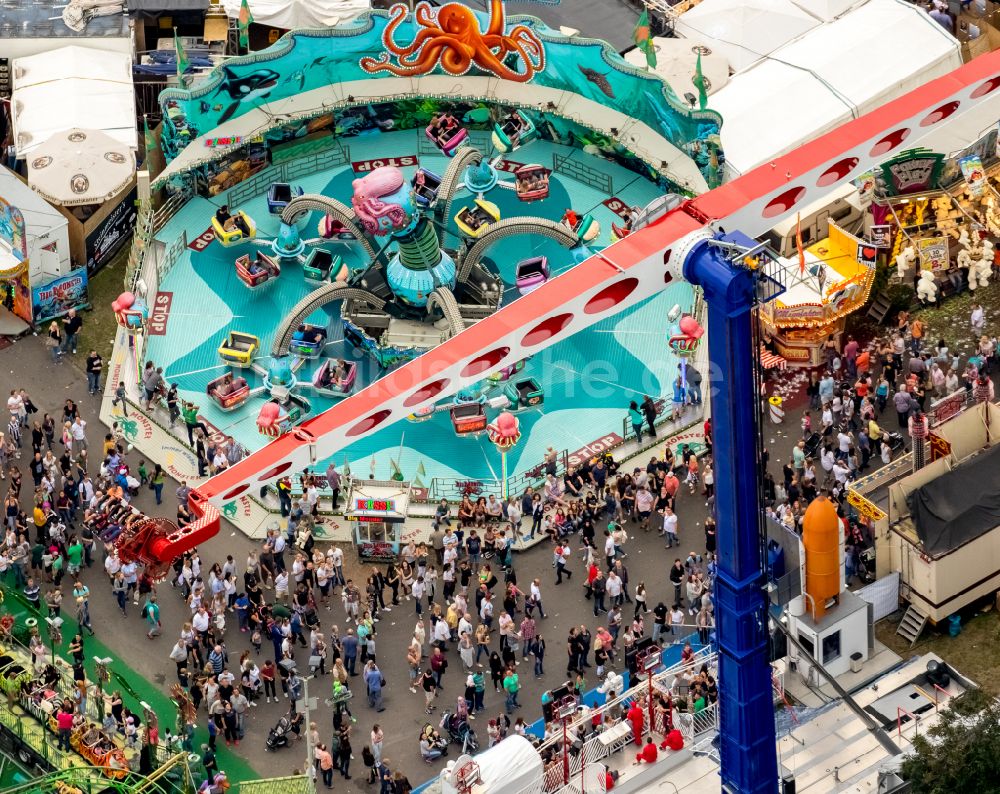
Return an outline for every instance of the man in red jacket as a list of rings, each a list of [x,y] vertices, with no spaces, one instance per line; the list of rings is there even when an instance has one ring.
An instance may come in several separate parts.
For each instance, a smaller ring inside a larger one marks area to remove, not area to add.
[[[656,763],[658,756],[658,749],[651,736],[649,737],[646,744],[643,748],[641,752],[636,755],[636,764],[644,763]]]
[[[637,700],[633,702],[627,713],[626,717],[632,725],[634,744],[641,747],[644,722],[643,711]]]

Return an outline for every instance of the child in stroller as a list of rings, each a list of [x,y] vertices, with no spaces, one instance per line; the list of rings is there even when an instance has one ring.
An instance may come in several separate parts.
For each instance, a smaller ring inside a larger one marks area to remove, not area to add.
[[[461,746],[461,753],[476,752],[479,748],[478,740],[474,731],[466,718],[456,712],[444,711],[439,725],[442,731],[446,732],[451,742]]]

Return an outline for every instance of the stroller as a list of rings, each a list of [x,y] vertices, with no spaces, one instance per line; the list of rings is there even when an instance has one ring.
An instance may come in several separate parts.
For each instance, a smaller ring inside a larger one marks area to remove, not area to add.
[[[446,732],[451,742],[461,746],[461,753],[475,753],[479,748],[477,736],[468,721],[446,710],[443,714],[439,725],[442,731]]]
[[[269,731],[265,742],[266,750],[275,750],[282,747],[286,747],[290,744],[289,735],[291,732],[291,720],[289,715],[286,714],[281,717],[276,725]]]

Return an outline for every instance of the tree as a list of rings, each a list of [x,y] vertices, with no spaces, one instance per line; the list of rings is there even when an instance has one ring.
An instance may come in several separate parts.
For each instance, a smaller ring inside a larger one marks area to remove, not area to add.
[[[924,735],[914,738],[914,752],[904,759],[900,773],[903,778],[911,783],[913,794],[954,794],[958,792],[979,792],[996,791],[1000,775],[1000,703],[989,694],[979,689],[971,689],[954,699],[942,712],[939,719]]]

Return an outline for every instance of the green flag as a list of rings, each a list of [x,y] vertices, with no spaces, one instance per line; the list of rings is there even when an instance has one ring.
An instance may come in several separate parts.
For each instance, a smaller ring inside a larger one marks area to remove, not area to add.
[[[401,470],[399,465],[396,460],[390,459],[390,464],[392,473],[390,478],[397,481],[403,481],[404,477]]]
[[[707,108],[707,95],[706,84],[702,68],[702,63],[701,61],[702,55],[699,47],[696,64],[696,72],[692,81],[698,90],[699,109],[704,110]]]
[[[238,19],[239,39],[240,48],[249,49],[249,26],[255,22],[247,0],[242,0]]]
[[[145,168],[149,171],[150,159],[153,153],[157,147],[156,139],[148,125],[148,119],[144,114],[144,159],[143,163]]]
[[[645,55],[647,66],[649,68],[655,68],[657,64],[657,60],[651,32],[648,14],[648,10],[644,9],[635,27],[633,35],[634,41],[636,45]]]
[[[190,67],[190,63],[177,34],[177,29],[174,27],[174,39],[177,74],[181,80],[182,86],[184,83],[184,76]]]

